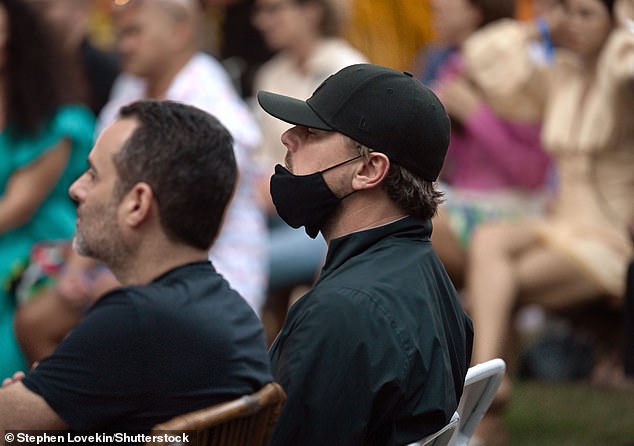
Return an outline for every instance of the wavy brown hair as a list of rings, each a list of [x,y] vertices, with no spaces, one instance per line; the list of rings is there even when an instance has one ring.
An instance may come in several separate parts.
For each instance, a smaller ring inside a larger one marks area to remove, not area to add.
[[[66,92],[63,85],[65,62],[58,38],[30,4],[23,0],[0,0],[0,6],[6,10],[8,21],[8,34],[5,46],[4,68],[4,98],[8,127],[15,136],[36,135],[64,101]]]
[[[437,213],[438,206],[444,202],[444,196],[443,192],[439,190],[436,182],[427,181],[412,173],[405,168],[390,160],[390,166],[388,172],[382,185],[388,196],[402,211],[411,216],[423,219],[429,219],[435,216]],[[363,158],[367,160],[372,149],[365,146],[348,137],[345,137],[345,143],[348,148],[352,150],[356,150]]]

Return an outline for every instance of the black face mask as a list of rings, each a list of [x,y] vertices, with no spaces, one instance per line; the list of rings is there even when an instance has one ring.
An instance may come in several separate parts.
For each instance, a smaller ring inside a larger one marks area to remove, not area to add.
[[[349,195],[339,198],[330,190],[323,177],[323,173],[357,159],[362,155],[359,155],[318,172],[307,175],[295,175],[279,164],[275,166],[275,174],[271,177],[270,190],[273,202],[280,217],[290,226],[294,228],[304,227],[308,236],[314,239],[342,200]]]

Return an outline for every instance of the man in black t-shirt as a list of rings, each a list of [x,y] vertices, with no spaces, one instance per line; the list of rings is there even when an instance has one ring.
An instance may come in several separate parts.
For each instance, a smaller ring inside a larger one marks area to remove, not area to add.
[[[171,102],[141,101],[122,108],[118,119],[102,133],[88,158],[89,169],[69,188],[70,195],[78,204],[77,231],[72,245],[79,254],[95,258],[108,266],[123,286],[106,294],[90,309],[85,317],[52,354],[23,378],[9,380],[0,391],[0,431],[11,429],[70,429],[76,431],[119,432],[146,431],[158,423],[189,411],[251,393],[272,380],[260,321],[248,305],[214,269],[207,259],[208,250],[217,234],[238,174],[229,133],[214,117],[191,106]]]

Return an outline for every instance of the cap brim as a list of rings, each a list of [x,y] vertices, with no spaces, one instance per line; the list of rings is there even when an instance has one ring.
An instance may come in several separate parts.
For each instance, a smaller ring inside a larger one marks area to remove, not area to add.
[[[257,100],[261,107],[269,114],[279,119],[292,124],[324,130],[333,130],[333,128],[323,121],[310,107],[306,102],[298,99],[265,91],[259,91],[257,94]]]

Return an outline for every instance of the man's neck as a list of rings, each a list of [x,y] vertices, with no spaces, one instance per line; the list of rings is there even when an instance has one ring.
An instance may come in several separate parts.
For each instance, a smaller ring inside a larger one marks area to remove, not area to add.
[[[187,246],[179,245],[169,249],[154,249],[140,250],[139,254],[134,258],[129,259],[124,265],[115,266],[111,267],[114,275],[123,285],[139,285],[148,284],[165,273],[173,269],[186,264],[208,260],[208,251]]]
[[[183,68],[184,68],[194,55],[196,51],[190,51],[179,56],[175,56],[168,65],[159,70],[151,76],[146,76],[147,86],[146,97],[149,99],[165,99],[167,92],[177,76]]]
[[[297,40],[290,49],[290,52],[293,56],[295,60],[297,69],[304,74],[308,74],[309,68],[308,63],[314,55],[315,50],[322,40],[322,38],[315,34],[311,34]]]
[[[322,230],[325,240],[329,244],[331,240],[341,237],[348,234],[378,227],[386,225],[408,216],[388,198],[384,196],[380,198],[368,196],[364,197],[359,194],[357,197],[350,196],[350,201],[345,200],[328,225]]]

